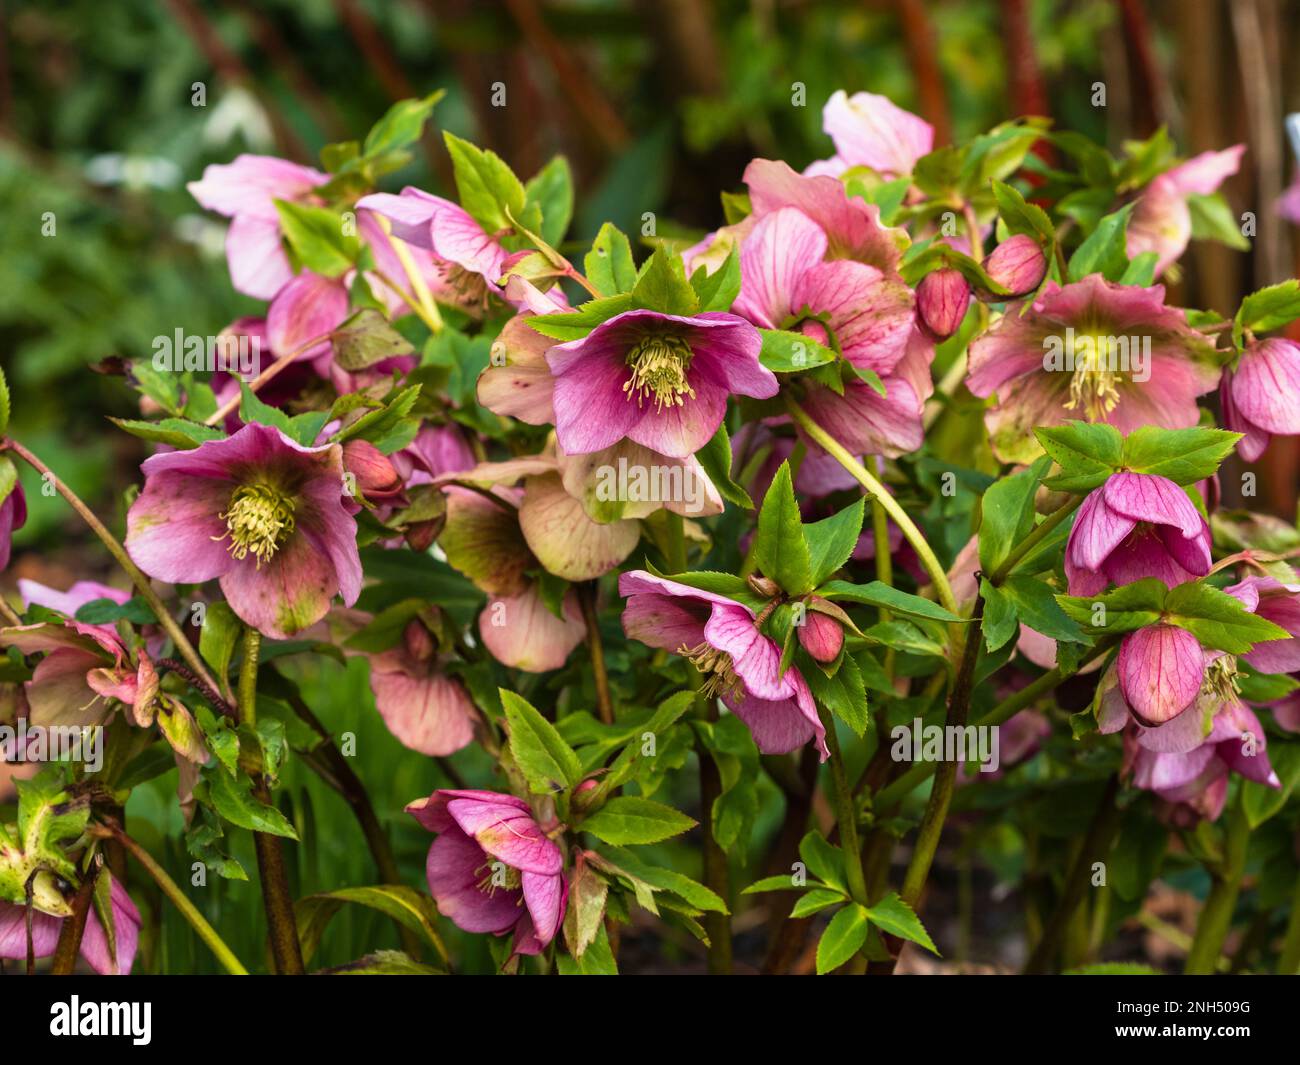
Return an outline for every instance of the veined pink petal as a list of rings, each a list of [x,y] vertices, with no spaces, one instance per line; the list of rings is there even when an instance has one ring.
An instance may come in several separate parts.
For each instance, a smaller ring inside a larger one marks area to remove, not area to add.
[[[308,342],[331,332],[347,318],[349,313],[347,290],[341,282],[304,271],[283,287],[271,302],[267,315],[267,336],[272,350],[278,358],[298,349],[302,349],[297,359],[308,361],[328,354],[331,348],[328,337],[309,348],[303,348]]]
[[[282,243],[278,220],[251,215],[236,215],[227,230],[226,251],[232,286],[239,292],[256,299],[269,300],[293,277],[293,271]]]
[[[526,871],[521,876],[524,900],[533,925],[533,932],[542,948],[556,936],[563,919],[567,893],[567,883],[561,874],[549,875]]]
[[[536,586],[532,585],[519,596],[492,599],[479,617],[479,632],[490,653],[502,664],[529,672],[541,673],[560,668],[573,650],[585,637],[585,627],[576,595],[569,591],[563,602],[564,620],[557,618],[543,602]]]
[[[516,804],[465,798],[452,798],[447,805],[447,811],[460,828],[477,842],[486,852],[518,870],[537,874],[554,875],[559,873],[564,862],[560,846],[544,835],[528,810],[520,811]]]
[[[888,178],[911,173],[916,162],[933,148],[934,129],[928,122],[896,105],[885,96],[862,92],[848,96],[840,89],[831,96],[823,110],[823,130],[833,139],[837,155],[848,167],[866,166]]]
[[[140,928],[142,921],[138,909],[122,884],[112,877],[110,895],[116,952],[110,953],[107,934],[93,906],[89,911],[80,950],[81,955],[96,973],[103,975],[126,975],[130,973],[136,953]]]
[[[1107,557],[1126,539],[1136,526],[1136,520],[1117,511],[1108,505],[1104,490],[1098,489],[1088,494],[1076,515],[1066,546],[1066,560],[1080,570],[1099,571]]]
[[[300,529],[266,562],[259,567],[252,555],[235,563],[219,580],[221,590],[235,614],[247,624],[275,639],[287,639],[323,618],[329,609],[330,601],[339,589],[338,577],[325,551],[324,540],[313,541],[306,531]]]
[[[797,310],[794,297],[800,275],[823,259],[827,246],[826,236],[820,227],[795,207],[779,209],[759,219],[742,246],[741,257],[742,287],[732,310],[760,327],[780,328],[786,318]]]
[[[779,672],[781,652],[776,643],[759,631],[750,612],[739,604],[715,605],[704,628],[705,639],[713,647],[725,652],[731,657],[734,670],[743,682],[748,693],[765,700],[778,700],[792,696],[789,672],[783,678]]]
[[[1158,623],[1126,635],[1121,644],[1117,664],[1121,687],[1127,702],[1139,718],[1151,725],[1163,724],[1185,710],[1195,700],[1204,677],[1205,655],[1197,639],[1189,632],[1171,625]]]
[[[384,655],[380,655],[372,662],[370,684],[375,697],[376,707],[391,732],[405,747],[433,757],[446,756],[468,745],[473,740],[473,726],[478,713],[461,683],[456,679],[431,671],[414,674],[401,669],[386,671],[379,668]]]
[[[1269,433],[1281,435],[1300,435],[1300,345],[1282,338],[1271,338],[1248,346],[1231,378],[1232,401],[1237,411],[1250,423]]]
[[[454,825],[450,829],[441,832],[430,847],[426,863],[426,873],[429,889],[437,904],[439,912],[467,932],[502,934],[513,928],[519,919],[521,891],[502,888],[487,890],[478,886],[486,880],[489,887],[493,873],[490,858],[474,840]]]
[[[203,207],[229,217],[250,215],[274,221],[279,218],[273,200],[297,201],[328,180],[328,174],[275,157],[247,154],[241,154],[228,164],[212,164],[206,167],[201,180],[187,184],[188,190]]]
[[[392,234],[404,242],[426,250],[432,250],[432,239],[430,229],[433,217],[444,206],[451,206],[450,201],[434,196],[416,188],[408,186],[398,195],[379,193],[367,195],[357,201],[356,207],[382,215],[390,221]]]

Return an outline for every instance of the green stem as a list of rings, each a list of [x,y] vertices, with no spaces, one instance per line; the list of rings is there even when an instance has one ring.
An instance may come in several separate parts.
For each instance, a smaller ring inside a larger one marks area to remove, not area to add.
[[[852,899],[863,905],[869,903],[861,857],[861,849],[858,837],[856,807],[845,769],[834,719],[826,709],[819,705],[818,712],[825,731],[830,758],[832,780],[835,791],[837,821],[839,829],[841,849],[845,858],[847,886]]]
[[[1229,812],[1223,862],[1213,873],[1213,885],[1199,916],[1191,949],[1185,962],[1184,975],[1209,975],[1215,972],[1223,944],[1229,932],[1240,889],[1240,882],[1244,871],[1249,841],[1250,829],[1242,800],[1240,791]]]
[[[722,783],[719,769],[702,737],[701,731],[696,731],[696,751],[699,764],[699,779],[701,802],[701,828],[704,838],[703,855],[704,879],[707,886],[730,905],[729,869],[727,856],[714,835],[712,816],[714,805],[722,794]],[[702,919],[710,941],[708,949],[708,971],[713,974],[730,974],[733,960],[731,921],[729,914],[706,913]],[[665,555],[670,574],[684,572],[688,564],[683,517],[666,511],[668,532]],[[695,705],[697,715],[711,726],[718,718],[716,701],[700,695],[697,690]],[[698,689],[700,682],[699,674],[691,667],[691,687]]]
[[[875,477],[837,441],[815,422],[808,415],[788,393],[784,400],[791,416],[813,441],[834,458],[877,500],[900,529],[917,554],[932,583],[941,604],[952,613],[958,613],[958,607],[943,567],[923,535],[899,503]]]
[[[1291,903],[1290,912],[1281,954],[1277,966],[1277,972],[1281,975],[1300,975],[1300,878],[1297,878],[1296,888]]]
[[[926,881],[940,839],[955,786],[958,762],[944,759],[937,767],[935,783],[926,807],[903,883],[902,899],[915,910]],[[984,605],[982,596],[977,596],[971,618],[972,624],[966,635],[959,667],[949,698],[946,722],[948,729],[963,728],[967,721],[975,668],[982,639],[980,629]]]
[[[253,836],[275,970],[279,975],[302,975],[305,971],[297,930],[292,897],[289,890],[282,848],[278,836],[254,831]],[[243,641],[243,660],[237,693],[242,724],[255,729],[257,680],[261,640],[261,633],[251,627],[245,627]],[[272,797],[264,774],[258,773],[254,779],[253,794],[258,801],[269,805]]]
[[[993,572],[988,578],[993,585],[1000,585],[1020,561],[1029,555],[1054,529],[1071,515],[1079,507],[1083,500],[1084,496],[1075,496],[1051,513],[1014,547],[1007,557]]]
[[[872,497],[872,518],[877,580],[888,586],[892,586],[893,582],[892,557],[888,533],[888,516],[880,500]],[[886,649],[883,665],[886,676],[892,680],[894,674],[895,658],[895,650],[891,647]],[[890,620],[891,612],[881,607],[879,613],[881,623]]]
[[[975,722],[977,726],[993,726],[1002,724],[1068,679],[1093,660],[1108,651],[1114,645],[1115,640],[1102,640],[1073,670],[1065,671],[1055,667],[1003,701]],[[897,806],[902,800],[936,771],[937,765],[933,762],[922,761],[916,763],[885,787],[874,797],[873,806],[878,815]]]
[[[234,975],[248,975],[248,971],[199,911],[153,857],[137,842],[128,836],[117,826],[110,824],[105,826],[107,831],[150,875],[164,894],[209,948],[226,971]]]
[[[161,626],[176,646],[177,650],[197,676],[212,690],[219,690],[202,659],[151,585],[150,580],[132,560],[124,547],[80,498],[50,470],[48,466],[14,439],[0,440],[0,448],[6,448],[21,458],[51,483],[96,535],[133,582],[141,596],[152,608]]]
[[[591,581],[579,586],[578,595],[586,629],[588,649],[590,654],[600,720],[607,725],[614,722],[613,703],[596,608],[597,582]]]

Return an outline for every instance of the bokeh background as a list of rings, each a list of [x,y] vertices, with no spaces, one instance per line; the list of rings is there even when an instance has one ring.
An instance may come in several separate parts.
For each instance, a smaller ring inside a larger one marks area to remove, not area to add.
[[[710,229],[721,221],[719,190],[738,188],[745,163],[755,155],[782,157],[797,167],[831,152],[821,128],[821,105],[836,88],[884,93],[936,125],[938,145],[1020,114],[1045,114],[1112,147],[1166,125],[1183,155],[1247,142],[1244,166],[1224,189],[1237,214],[1254,212],[1257,230],[1248,252],[1198,242],[1173,285],[1172,301],[1231,314],[1243,293],[1295,274],[1296,233],[1273,209],[1296,169],[1283,118],[1300,104],[1300,2],[1290,0],[324,0],[2,0],[0,27],[0,356],[15,398],[14,430],[118,529],[145,444],[109,428],[104,417],[138,414],[117,360],[146,357],[159,334],[214,334],[236,316],[261,309],[229,289],[222,252],[224,225],[200,212],[184,188],[207,165],[249,150],[315,164],[323,145],[360,136],[394,100],[446,89],[417,159],[392,182],[452,192],[440,128],[491,147],[526,175],[558,151],[571,158],[578,190],[573,237],[575,248],[606,218],[635,233],[643,212],[655,211],[661,233]],[[363,671],[330,667],[311,690],[332,728],[358,731],[360,776],[376,783],[375,805],[396,834],[400,860],[417,884],[427,837],[402,822],[400,806],[440,782],[432,769],[405,758],[371,709]],[[338,798],[296,769],[286,799],[308,842],[296,855],[298,892],[372,879],[358,832]],[[0,591],[25,575],[62,588],[76,577],[107,576],[107,563],[63,504],[26,482],[31,513]],[[182,878],[188,869],[165,783],[138,795],[129,813],[139,835]],[[1260,470],[1261,509],[1295,517],[1295,441],[1277,438]],[[322,962],[341,961],[386,943],[392,932],[377,919],[345,911]],[[165,923],[151,933],[151,968],[207,969],[212,963],[184,929]],[[260,947],[256,900],[249,885],[214,885],[208,913],[224,931],[223,906],[236,907],[251,920],[235,952],[252,957]],[[496,86],[505,87],[506,107],[492,106]],[[997,941],[996,922],[975,928]]]

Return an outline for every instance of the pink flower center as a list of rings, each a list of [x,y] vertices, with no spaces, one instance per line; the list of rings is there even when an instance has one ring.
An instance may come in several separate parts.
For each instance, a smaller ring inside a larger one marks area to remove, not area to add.
[[[734,665],[730,655],[704,642],[692,648],[688,648],[683,644],[676,652],[691,661],[705,679],[700,691],[708,698],[714,698],[720,695],[737,696],[742,692],[742,682],[735,672]]]
[[[693,356],[691,349],[684,339],[674,336],[650,336],[639,341],[626,356],[626,362],[633,372],[622,388],[630,400],[634,399],[639,407],[644,405],[647,395],[653,397],[657,412],[665,407],[682,406],[686,397],[695,398],[695,392],[688,382],[687,375]]]
[[[215,540],[229,539],[228,550],[234,559],[243,560],[250,552],[255,556],[257,567],[270,560],[295,530],[294,501],[277,488],[266,483],[241,486],[232,495],[228,509],[220,515],[226,520],[227,532]]]

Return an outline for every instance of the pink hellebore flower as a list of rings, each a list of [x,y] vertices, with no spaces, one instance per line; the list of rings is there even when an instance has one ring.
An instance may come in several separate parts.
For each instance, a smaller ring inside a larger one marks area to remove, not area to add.
[[[1300,224],[1300,170],[1297,170],[1296,175],[1293,180],[1276,202],[1275,209],[1278,215],[1294,224]]]
[[[444,673],[441,668],[448,656],[441,656],[428,629],[416,618],[406,625],[402,639],[395,647],[370,655],[370,683],[377,709],[391,732],[407,748],[434,757],[446,756],[466,746],[472,741],[478,714],[469,695],[461,681]]]
[[[360,593],[362,574],[356,542],[355,504],[344,499],[342,448],[336,444],[304,448],[273,427],[250,423],[229,438],[205,442],[196,449],[154,455],[142,464],[146,487],[128,512],[127,550],[149,576],[171,583],[200,583],[218,577],[223,593],[238,617],[270,637],[284,639],[323,618],[336,592],[350,606]]]
[[[536,955],[557,935],[565,913],[568,889],[563,873],[562,849],[539,827],[527,803],[511,795],[487,791],[443,789],[405,807],[425,828],[438,834],[428,852],[426,867],[429,889],[441,913],[464,931],[500,935],[514,932],[514,953]]]
[[[360,198],[356,208],[370,210],[390,220],[392,236],[408,244],[431,252],[442,273],[445,286],[459,295],[459,301],[471,306],[482,306],[490,293],[500,295],[499,283],[508,254],[497,234],[488,234],[473,217],[456,203],[408,186],[398,195],[376,193]]]
[[[330,180],[327,174],[274,157],[242,154],[229,164],[215,164],[207,167],[201,180],[189,183],[188,188],[200,205],[232,219],[225,242],[233,287],[241,293],[259,299],[271,299],[294,274],[281,242],[280,221],[274,200],[298,202],[308,199],[314,189]]]
[[[11,540],[13,532],[25,525],[27,517],[25,498],[21,484],[15,483],[11,491],[0,503],[0,572],[8,567],[11,551]]]
[[[555,429],[559,445],[568,456],[599,451],[626,439],[673,458],[684,458],[700,450],[713,436],[724,417],[728,396],[735,394],[769,399],[779,391],[775,375],[759,363],[760,335],[752,325],[734,314],[709,312],[692,316],[670,315],[648,310],[631,310],[603,322],[586,337],[551,347],[544,355],[554,378]]]
[[[988,255],[983,264],[985,271],[1014,297],[1023,296],[1037,289],[1046,274],[1047,260],[1042,248],[1034,239],[1025,234],[1015,234],[1000,244]]]
[[[1146,187],[1137,201],[1127,229],[1127,253],[1131,259],[1149,250],[1157,253],[1156,276],[1163,274],[1184,252],[1191,236],[1192,226],[1188,197],[1192,195],[1208,195],[1216,191],[1226,178],[1237,172],[1246,146],[1238,145],[1223,151],[1206,151],[1154,178]]]
[[[115,937],[116,954],[110,952],[107,935],[94,908],[89,909],[79,954],[94,971],[101,975],[124,975],[130,973],[137,949],[141,919],[138,909],[117,879],[112,879],[110,895]],[[0,959],[25,960],[27,953],[26,909],[23,905],[0,902]],[[64,918],[37,911],[33,914],[32,937],[35,958],[51,957],[55,952]]]
[[[1116,473],[1086,497],[1077,514],[1066,545],[1065,570],[1071,595],[1091,597],[1112,583],[1120,585],[1155,576],[1170,587],[1208,573],[1211,565],[1209,525],[1182,489],[1173,482],[1156,474]]]
[[[1184,311],[1164,305],[1164,286],[1145,288],[1115,284],[1096,274],[1062,287],[1050,282],[1025,315],[1010,308],[995,327],[971,343],[967,384],[973,394],[984,399],[997,393],[997,403],[984,415],[994,453],[1003,461],[1021,463],[1035,460],[1042,452],[1032,432],[1035,427],[1057,425],[1073,418],[1112,424],[1125,433],[1147,424],[1173,429],[1195,427],[1200,416],[1195,398],[1214,389],[1220,375],[1213,342],[1188,326]]]
[[[814,163],[806,169],[806,174],[838,176],[848,169],[859,166],[867,167],[888,179],[910,174],[918,160],[932,151],[935,130],[928,122],[898,107],[885,96],[861,92],[849,96],[841,89],[830,97],[823,110],[823,129],[832,139],[837,152],[831,159]]]
[[[627,598],[622,625],[629,638],[685,656],[705,677],[704,694],[721,698],[728,708],[747,724],[760,751],[771,754],[788,753],[814,740],[823,762],[829,757],[824,730],[807,683],[796,666],[780,672],[781,649],[758,629],[752,609],[738,602],[638,570],[620,575],[619,592]]]
[[[1248,344],[1234,369],[1224,369],[1220,393],[1225,428],[1245,434],[1236,446],[1244,461],[1255,462],[1262,455],[1272,435],[1300,435],[1300,345],[1288,339],[1272,338]]]
[[[1270,640],[1256,644],[1252,650],[1241,657],[1259,672],[1271,674],[1292,673],[1300,670],[1300,585],[1283,583],[1272,577],[1262,576],[1250,576],[1225,591],[1238,597],[1257,615],[1271,622],[1290,633],[1290,638]]]

